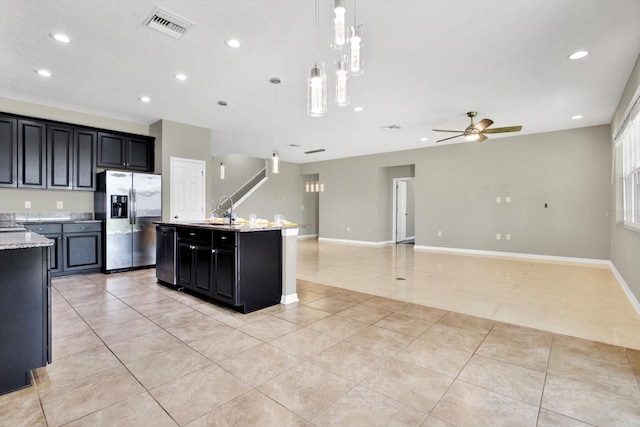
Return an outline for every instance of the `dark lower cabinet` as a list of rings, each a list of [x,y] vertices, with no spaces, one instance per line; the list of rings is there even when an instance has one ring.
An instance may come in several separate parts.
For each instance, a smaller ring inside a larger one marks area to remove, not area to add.
[[[156,275],[158,280],[168,285],[176,285],[176,232],[174,227],[157,226],[156,231]]]
[[[0,250],[0,395],[28,386],[32,383],[30,370],[44,366],[52,361],[51,352],[51,294],[49,268],[49,247],[28,248]]]
[[[244,313],[253,311],[279,303],[282,291],[282,238],[279,230],[257,231],[245,232],[204,228],[193,228],[186,226],[175,226],[177,236],[176,245],[176,277],[177,286],[190,291],[197,295],[222,303]],[[157,253],[169,252],[163,245],[172,244],[172,240],[156,239]],[[158,282],[165,284],[170,284],[161,277],[162,271],[157,271]]]
[[[102,242],[101,223],[97,222],[90,223],[63,223],[41,224],[24,224],[25,227],[54,241],[54,245],[50,247],[50,270],[53,277],[81,273],[96,272],[100,270],[102,257]]]

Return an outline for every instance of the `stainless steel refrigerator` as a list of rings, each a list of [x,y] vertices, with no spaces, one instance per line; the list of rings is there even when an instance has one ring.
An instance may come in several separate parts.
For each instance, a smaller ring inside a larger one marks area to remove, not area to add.
[[[161,221],[161,175],[108,170],[98,173],[97,188],[94,197],[95,218],[104,221],[103,234],[103,273],[125,270],[155,265],[156,247],[155,221]]]

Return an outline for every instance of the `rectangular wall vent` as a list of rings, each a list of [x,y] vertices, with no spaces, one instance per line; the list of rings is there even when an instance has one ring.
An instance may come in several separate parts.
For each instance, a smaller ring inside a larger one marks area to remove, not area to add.
[[[143,25],[178,39],[182,37],[195,23],[174,13],[160,7],[156,7],[146,19],[144,20]]]

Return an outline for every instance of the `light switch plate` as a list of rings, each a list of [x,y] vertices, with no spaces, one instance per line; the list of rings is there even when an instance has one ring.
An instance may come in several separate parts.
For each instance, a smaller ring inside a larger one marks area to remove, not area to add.
[[[501,240],[501,234],[496,234],[496,240]]]
[[[57,201],[56,204],[57,209],[63,209],[63,202],[61,201]]]
[[[26,209],[30,209],[31,207],[31,201],[26,201],[24,202],[24,206]]]
[[[511,204],[511,198],[512,197],[509,196],[505,197],[505,202],[509,204],[510,202]]]
[[[501,197],[496,197],[496,203],[499,204],[501,203]]]

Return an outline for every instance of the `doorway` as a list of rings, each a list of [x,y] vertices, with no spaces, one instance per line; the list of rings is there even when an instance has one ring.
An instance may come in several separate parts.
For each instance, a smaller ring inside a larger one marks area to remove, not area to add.
[[[394,178],[393,187],[393,224],[392,228],[393,238],[395,243],[410,244],[415,244],[415,231],[414,202],[415,197],[414,178],[409,177],[403,178]]]
[[[205,161],[172,157],[170,157],[170,221],[203,221],[208,215],[205,216],[205,188],[206,166]]]

